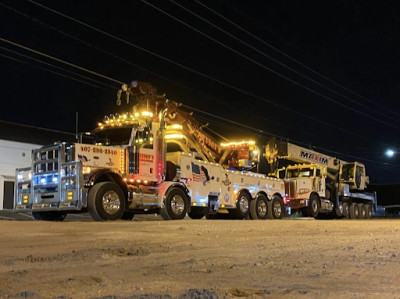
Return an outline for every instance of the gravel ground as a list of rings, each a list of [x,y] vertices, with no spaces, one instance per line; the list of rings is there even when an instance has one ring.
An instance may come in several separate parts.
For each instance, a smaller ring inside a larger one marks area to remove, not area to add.
[[[1,220],[0,225],[0,298],[219,298],[322,298],[400,298],[400,219],[344,220],[316,220],[309,218],[292,218],[281,220],[254,221],[242,220],[204,220],[161,221],[158,217],[150,215],[138,217],[134,221],[94,222],[86,215],[68,215],[65,222],[30,221],[28,215],[20,216],[26,221]]]

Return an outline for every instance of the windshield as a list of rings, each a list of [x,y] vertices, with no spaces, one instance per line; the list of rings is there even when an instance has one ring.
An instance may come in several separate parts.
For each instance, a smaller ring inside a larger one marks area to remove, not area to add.
[[[314,169],[312,168],[293,168],[291,169],[287,169],[286,174],[286,178],[305,177],[310,177],[314,176]]]
[[[343,165],[342,168],[341,180],[346,181],[348,181],[353,180],[354,176],[354,164],[345,164],[347,165]]]
[[[107,145],[127,145],[129,142],[130,137],[132,128],[130,127],[115,127],[113,128],[109,128],[99,131],[98,130],[95,134],[95,142],[96,144]]]

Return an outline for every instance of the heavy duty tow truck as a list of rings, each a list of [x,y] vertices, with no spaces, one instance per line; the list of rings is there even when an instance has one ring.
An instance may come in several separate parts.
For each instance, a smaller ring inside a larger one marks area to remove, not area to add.
[[[286,204],[292,214],[301,212],[304,216],[308,216],[316,218],[335,218],[368,219],[372,217],[372,210],[376,211],[376,203],[377,205],[376,193],[365,192],[369,181],[364,164],[357,162],[347,162],[338,159],[289,142],[272,139],[266,144],[264,156],[268,159],[270,168],[276,177],[284,178],[285,183]],[[300,163],[279,169],[278,163],[285,160],[294,163]]]
[[[259,162],[260,152],[253,141],[226,142],[221,144],[203,130],[203,126],[195,120],[191,114],[181,109],[178,103],[167,99],[164,95],[159,95],[154,87],[147,83],[134,81],[129,85],[123,85],[117,96],[117,105],[122,106],[121,98],[126,95],[126,112],[107,116],[90,135],[94,137],[94,143],[56,143],[32,151],[32,167],[16,170],[15,199],[14,208],[15,212],[30,211],[36,219],[49,220],[63,220],[68,213],[89,212],[93,219],[98,221],[122,219],[129,220],[139,213],[160,213],[164,219],[183,219],[187,214],[192,218],[217,218],[222,215],[232,218],[249,218],[253,219],[282,218],[284,211],[284,181],[251,171]],[[129,106],[129,100],[136,105]]]

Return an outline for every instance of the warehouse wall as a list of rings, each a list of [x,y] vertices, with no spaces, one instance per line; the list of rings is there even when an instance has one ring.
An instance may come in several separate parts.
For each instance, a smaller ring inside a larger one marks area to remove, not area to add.
[[[0,210],[13,208],[13,189],[15,177],[15,172],[16,168],[29,167],[31,164],[31,150],[40,147],[40,145],[35,144],[18,142],[0,139]]]

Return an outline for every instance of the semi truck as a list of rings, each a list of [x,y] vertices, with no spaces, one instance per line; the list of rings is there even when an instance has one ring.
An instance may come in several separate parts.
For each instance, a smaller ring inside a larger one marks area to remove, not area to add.
[[[268,161],[271,172],[277,177],[285,180],[285,190],[286,204],[291,214],[297,214],[317,218],[335,218],[368,219],[372,218],[372,210],[376,211],[377,205],[376,192],[368,192],[367,187],[369,183],[369,178],[366,174],[365,164],[358,162],[347,162],[328,155],[323,154],[287,141],[280,141],[272,139],[267,142],[264,155]],[[280,168],[280,162],[286,162],[287,166]]]
[[[255,142],[246,139],[221,143],[204,131],[204,126],[195,119],[192,114],[182,109],[180,104],[161,95],[150,83],[134,81],[130,84],[124,84],[117,95],[117,106],[124,111],[106,116],[86,138],[93,137],[92,142],[82,142],[82,133],[76,143],[59,142],[32,150],[32,167],[16,169],[16,175],[14,211],[19,212],[31,211],[35,219],[61,221],[70,213],[88,212],[95,221],[118,220],[132,220],[135,214],[157,213],[167,220],[183,219],[187,215],[192,219],[225,217],[240,219],[251,219],[282,218],[285,212],[284,199],[285,190],[283,180],[254,172],[260,159],[261,153]]]

